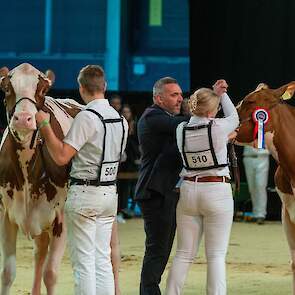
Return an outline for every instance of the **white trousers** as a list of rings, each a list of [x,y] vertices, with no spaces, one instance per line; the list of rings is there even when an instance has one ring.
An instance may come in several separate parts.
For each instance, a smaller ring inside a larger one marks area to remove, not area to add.
[[[111,253],[110,243],[113,223],[117,209],[117,195],[115,186],[101,187],[74,185],[69,188],[67,200],[65,206],[65,212],[67,227],[68,246],[74,274],[74,285],[75,295],[114,295],[114,279],[110,255]]]
[[[207,295],[226,295],[226,276],[225,261],[233,217],[233,202],[231,186],[229,183],[197,183],[189,181],[183,181],[180,190],[180,199],[177,208],[177,249],[175,257],[167,279],[166,295],[177,295],[181,294],[188,270],[196,255],[204,232],[205,251],[207,262]]]
[[[267,193],[266,189],[268,181],[269,165],[269,155],[260,155],[262,156],[254,157],[244,156],[243,160],[248,187],[251,196],[253,217],[260,217],[265,218],[266,214],[267,204]]]

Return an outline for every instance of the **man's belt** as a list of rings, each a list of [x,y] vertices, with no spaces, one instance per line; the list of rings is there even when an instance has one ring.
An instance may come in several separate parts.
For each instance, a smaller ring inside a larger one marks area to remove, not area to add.
[[[79,185],[94,186],[98,186],[100,185],[98,180],[96,179],[92,180],[84,179],[79,179],[72,177],[70,177],[69,181],[69,185]]]
[[[69,185],[77,185],[94,186],[106,186],[115,185],[117,181],[118,180],[108,181],[100,181],[96,179],[92,180],[84,179],[79,179],[72,177],[70,177],[69,181]]]
[[[228,177],[224,176],[206,176],[202,177],[194,176],[190,177],[185,175],[184,180],[186,180],[194,182],[219,182],[230,183],[230,179]]]

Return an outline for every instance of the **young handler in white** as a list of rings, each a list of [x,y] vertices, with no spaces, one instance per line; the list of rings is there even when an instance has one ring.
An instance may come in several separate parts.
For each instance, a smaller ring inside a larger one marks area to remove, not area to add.
[[[110,244],[112,228],[117,209],[117,197],[116,184],[118,167],[121,156],[125,148],[128,132],[128,122],[118,114],[104,97],[106,85],[103,69],[99,66],[92,65],[82,68],[78,77],[79,89],[81,96],[87,105],[75,118],[71,127],[63,142],[56,137],[48,122],[49,115],[39,110],[36,116],[37,123],[42,127],[41,131],[51,155],[58,164],[63,165],[67,163],[73,158],[70,174],[70,186],[65,207],[69,250],[74,273],[75,295],[115,295],[114,280],[110,255],[111,251]]]
[[[227,158],[227,149],[228,137],[237,127],[239,123],[238,115],[234,106],[226,93],[227,83],[223,80],[218,80],[214,86],[214,90],[203,88],[199,89],[190,97],[189,105],[192,116],[189,123],[181,123],[177,129],[177,144],[182,156],[184,168],[181,173],[183,180],[180,189],[180,197],[177,209],[177,251],[167,281],[166,295],[175,295],[181,293],[189,267],[197,253],[203,233],[205,240],[205,249],[207,261],[207,295],[226,295],[226,281],[225,260],[233,217],[233,202]],[[225,118],[215,118],[221,102]]]

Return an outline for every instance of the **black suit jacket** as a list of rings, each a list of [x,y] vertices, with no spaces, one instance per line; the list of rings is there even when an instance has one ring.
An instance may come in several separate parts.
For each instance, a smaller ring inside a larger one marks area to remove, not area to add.
[[[157,105],[153,105],[147,108],[138,122],[138,136],[141,154],[141,164],[139,172],[139,176],[136,187],[135,196],[135,200],[151,199],[150,191],[154,191],[164,195],[174,189],[179,177],[182,166],[182,160],[176,144],[176,126],[183,121],[187,121],[190,117],[180,116],[173,116],[168,113]]]

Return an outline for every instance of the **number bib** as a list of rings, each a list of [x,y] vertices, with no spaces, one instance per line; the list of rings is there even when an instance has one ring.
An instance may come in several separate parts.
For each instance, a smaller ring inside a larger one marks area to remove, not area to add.
[[[196,152],[190,153],[185,153],[187,158],[187,162],[188,162],[190,168],[202,168],[209,167],[214,165],[214,162],[211,151],[209,150],[207,151]]]
[[[100,182],[111,182],[116,180],[117,178],[118,169],[119,165],[119,162],[115,162],[113,163],[102,163],[101,168],[100,178]]]

